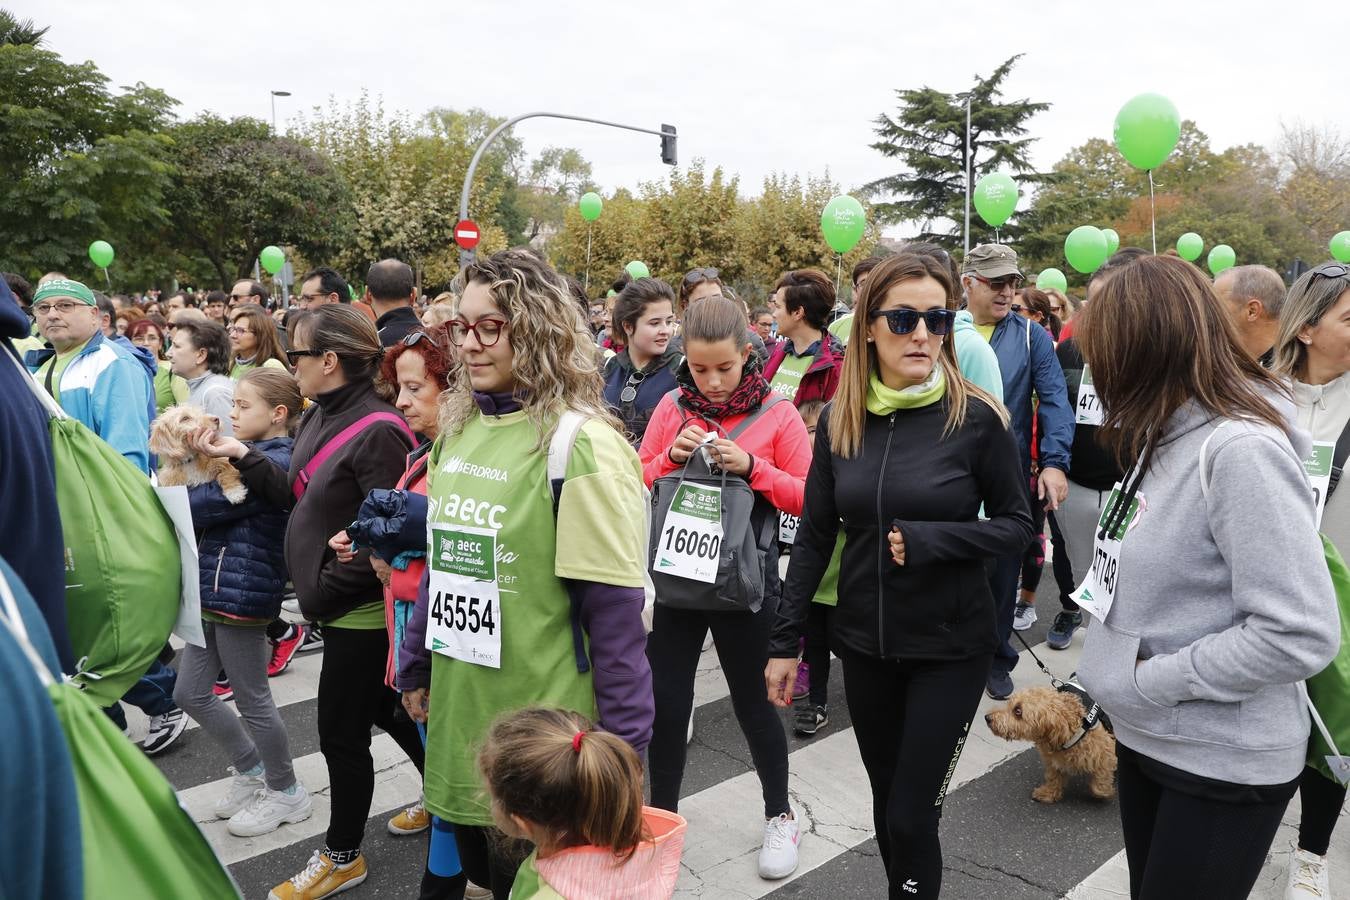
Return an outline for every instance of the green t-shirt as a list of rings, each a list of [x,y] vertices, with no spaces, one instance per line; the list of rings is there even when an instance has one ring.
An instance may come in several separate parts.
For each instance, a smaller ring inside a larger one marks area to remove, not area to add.
[[[835,547],[827,568],[813,597],[813,602],[829,606],[838,606],[838,583],[845,537],[842,527],[838,534]]]
[[[816,358],[812,355],[798,357],[789,351],[782,360],[769,385],[773,390],[789,400],[794,400],[804,375]]]
[[[324,626],[343,628],[355,630],[374,630],[386,628],[385,607],[383,600],[359,606],[339,618],[322,622]]]
[[[992,323],[985,325],[974,325],[975,329],[987,342],[991,341],[993,332],[997,323]]]
[[[244,374],[258,367],[258,365],[251,361],[247,362],[241,362],[236,359],[230,373],[231,380],[237,381],[242,378]],[[284,372],[286,367],[274,358],[268,358],[262,365],[263,368],[277,369]]]
[[[829,333],[835,337],[843,344],[847,347],[854,318],[854,313],[849,313],[832,322],[828,329]]]
[[[430,600],[433,618],[442,599],[448,609],[453,598],[436,589],[435,580],[453,554],[455,541],[447,538],[456,528],[491,537],[492,557],[478,562],[494,574],[500,598],[493,639],[500,641],[499,669],[433,652],[424,790],[427,809],[450,822],[471,825],[491,825],[492,815],[476,764],[476,754],[489,725],[500,713],[533,704],[573,709],[594,720],[597,712],[591,673],[578,673],[572,640],[569,597],[561,578],[641,588],[646,564],[645,508],[641,463],[621,435],[603,422],[589,421],[579,433],[568,463],[556,524],[547,472],[547,445],[540,447],[537,429],[523,411],[496,417],[475,415],[459,433],[438,438],[428,464],[428,530],[438,540],[429,559],[433,581]]]
[[[169,363],[164,361],[159,361],[154,381],[156,408],[158,414],[162,414],[165,409],[171,406],[186,403],[189,396],[189,388],[185,379],[180,376],[173,374]]]
[[[87,345],[87,341],[65,353],[58,353],[40,366],[36,374],[39,382],[45,386],[48,382],[48,373],[51,372],[51,394],[58,404],[60,400],[60,384],[64,371]]]

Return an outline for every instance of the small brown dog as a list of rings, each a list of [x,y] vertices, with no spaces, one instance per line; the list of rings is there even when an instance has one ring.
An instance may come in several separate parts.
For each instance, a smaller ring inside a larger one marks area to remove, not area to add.
[[[1075,744],[1074,739],[1082,729],[1085,710],[1077,696],[1048,687],[1038,687],[1015,692],[1004,706],[987,714],[984,718],[993,733],[1008,740],[1025,740],[1033,742],[1041,756],[1044,768],[1044,783],[1033,790],[1030,796],[1040,803],[1055,803],[1061,799],[1068,777],[1079,772],[1090,776],[1089,791],[1094,798],[1105,800],[1115,795],[1116,745],[1115,737],[1099,724],[1087,730]]]
[[[168,408],[152,423],[148,448],[159,457],[158,480],[162,486],[193,486],[214,482],[219,483],[226,499],[232,504],[239,504],[247,497],[247,489],[234,466],[222,458],[203,457],[188,443],[194,432],[201,428],[219,429],[219,418],[206,413],[197,407],[181,405]]]

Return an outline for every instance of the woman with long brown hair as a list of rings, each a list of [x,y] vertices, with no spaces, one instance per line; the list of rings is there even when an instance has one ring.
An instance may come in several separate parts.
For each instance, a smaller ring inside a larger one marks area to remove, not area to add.
[[[958,293],[948,266],[932,256],[903,253],[885,259],[871,273],[859,297],[838,391],[818,423],[805,500],[765,674],[770,700],[784,708],[791,703],[798,644],[809,606],[830,562],[841,526],[845,534],[831,644],[842,660],[847,704],[872,791],[874,823],[892,898],[937,898],[943,873],[938,823],[948,775],[958,759],[997,645],[994,604],[983,561],[1020,550],[1031,539],[1031,519],[1007,412],[997,400],[961,376],[952,339]]]
[[[237,381],[250,370],[263,366],[289,372],[284,351],[273,319],[262,307],[254,304],[247,304],[230,311],[228,331],[234,355],[233,366],[230,373],[231,378]]]
[[[1312,444],[1293,424],[1287,389],[1244,351],[1226,312],[1199,269],[1177,258],[1142,256],[1094,280],[1092,301],[1079,316],[1077,336],[1105,414],[1099,434],[1127,470],[1107,500],[1097,532],[1092,565],[1075,599],[1093,618],[1078,671],[1083,684],[1110,715],[1116,731],[1121,817],[1133,897],[1246,897],[1254,884],[1304,764],[1310,722],[1296,683],[1324,668],[1339,644],[1339,624],[1332,588],[1316,528],[1314,501],[1302,463]]]

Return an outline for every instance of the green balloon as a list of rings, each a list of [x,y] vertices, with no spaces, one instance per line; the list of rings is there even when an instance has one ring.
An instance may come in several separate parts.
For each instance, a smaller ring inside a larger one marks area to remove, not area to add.
[[[1167,159],[1179,140],[1181,123],[1178,111],[1171,101],[1159,94],[1145,93],[1132,98],[1118,111],[1114,128],[1114,140],[1122,155],[1135,167],[1147,170],[1154,169]]]
[[[635,260],[629,262],[625,267],[625,271],[634,279],[651,277],[650,271],[647,265],[641,261]]]
[[[1226,244],[1221,244],[1214,247],[1210,252],[1207,258],[1207,264],[1212,274],[1217,275],[1235,265],[1236,259],[1234,250]]]
[[[107,242],[103,240],[99,240],[92,242],[88,249],[88,253],[89,257],[96,267],[103,268],[107,268],[112,262],[115,255],[113,247]]]
[[[849,252],[861,240],[866,228],[866,218],[864,210],[859,201],[849,195],[839,195],[829,201],[822,212],[821,221],[821,228],[827,243],[836,253],[843,254]]]
[[[1188,261],[1195,261],[1204,250],[1204,242],[1201,236],[1194,232],[1187,232],[1179,237],[1176,243],[1176,248],[1179,256]]]
[[[1337,260],[1343,262],[1350,262],[1350,230],[1338,232],[1331,240],[1329,244],[1330,253]]]
[[[1120,239],[1118,234],[1114,229],[1106,228],[1102,230],[1107,242],[1107,251],[1108,257],[1116,252],[1120,244]]]
[[[1041,290],[1054,289],[1066,294],[1068,286],[1065,274],[1059,268],[1047,268],[1038,275],[1036,282],[1036,287]]]
[[[1102,265],[1109,254],[1107,239],[1102,230],[1090,225],[1076,227],[1068,236],[1064,246],[1065,257],[1073,268],[1082,274],[1090,274]]]
[[[275,275],[281,270],[285,262],[285,257],[283,252],[280,248],[270,245],[261,250],[259,256],[261,267],[270,274]]]
[[[1004,173],[993,173],[984,176],[976,183],[973,194],[973,203],[980,216],[990,227],[999,228],[1008,220],[1014,211],[1018,201],[1018,188],[1014,179]]]
[[[596,220],[600,217],[603,207],[603,201],[599,194],[592,192],[587,192],[579,199],[579,210],[583,219],[588,222],[592,222]]]

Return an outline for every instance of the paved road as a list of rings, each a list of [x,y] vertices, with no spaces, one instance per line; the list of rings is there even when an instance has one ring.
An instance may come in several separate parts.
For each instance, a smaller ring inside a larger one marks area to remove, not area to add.
[[[695,734],[682,793],[681,811],[690,824],[677,898],[881,898],[887,894],[871,830],[870,795],[851,732],[836,660],[830,687],[830,724],[811,740],[792,737],[788,721],[792,800],[807,827],[801,846],[801,866],[789,880],[773,883],[758,879],[754,862],[761,835],[759,786],[734,717],[714,651],[704,653],[696,690]],[[1041,763],[1029,744],[1011,744],[989,733],[981,716],[994,703],[984,700],[945,805],[942,827],[945,867],[943,896],[960,900],[1025,900],[1068,897],[1072,900],[1103,900],[1128,896],[1116,803],[1093,801],[1079,784],[1059,804],[1044,807],[1028,797],[1039,781]],[[227,777],[228,760],[200,730],[192,726],[176,745],[154,760],[231,870],[249,900],[265,898],[270,887],[302,868],[313,849],[320,847],[328,813],[327,778],[315,729],[317,679],[321,653],[302,655],[271,685],[290,734],[299,776],[316,796],[316,813],[310,820],[257,839],[234,839],[209,812]],[[425,836],[395,838],[386,832],[385,821],[419,794],[417,773],[387,736],[376,732],[373,748],[378,776],[365,847],[372,873],[364,886],[346,895],[354,898],[415,898],[425,855]],[[1066,652],[1051,651],[1041,642],[1057,604],[1048,568],[1039,606],[1049,611],[1025,638],[1060,676],[1067,676],[1076,664],[1082,637]],[[1280,899],[1298,806],[1295,798],[1254,897]],[[1350,898],[1350,827],[1341,826],[1332,849],[1334,897]],[[1025,651],[1015,674],[1019,687],[1047,683]],[[132,728],[143,727],[132,710]]]

